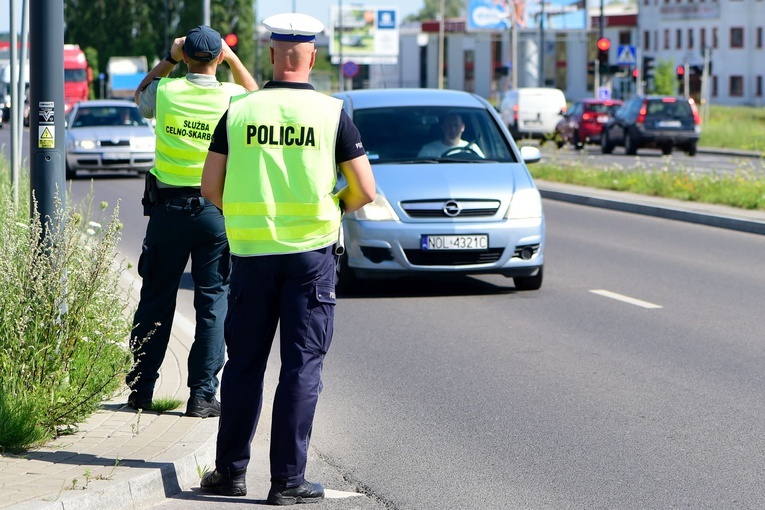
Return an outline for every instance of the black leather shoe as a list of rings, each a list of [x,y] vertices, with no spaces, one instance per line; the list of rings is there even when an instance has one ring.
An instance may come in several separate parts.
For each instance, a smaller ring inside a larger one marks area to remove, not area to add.
[[[140,398],[139,394],[135,391],[130,394],[128,398],[127,405],[132,408],[138,410],[152,410],[152,398]]]
[[[230,477],[215,470],[214,471],[205,473],[202,478],[200,484],[202,492],[219,494],[229,496],[244,496],[247,494],[245,474],[246,470],[227,470],[231,476]]]
[[[190,398],[187,404],[186,416],[203,418],[210,417],[216,417],[220,416],[220,403],[214,396],[210,401],[200,398]]]
[[[317,502],[324,498],[324,490],[322,485],[304,480],[302,484],[296,487],[287,488],[285,483],[273,483],[269,492],[267,500],[268,504],[284,506],[291,505],[298,503],[312,503]]]

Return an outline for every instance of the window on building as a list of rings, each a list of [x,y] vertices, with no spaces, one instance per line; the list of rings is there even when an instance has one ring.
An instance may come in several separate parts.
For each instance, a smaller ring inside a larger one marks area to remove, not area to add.
[[[759,74],[756,78],[756,96],[758,97],[762,97],[763,93],[763,77]]]
[[[756,48],[762,48],[763,46],[763,27],[757,27],[756,36]]]
[[[687,34],[687,39],[688,49],[693,49],[694,47],[694,32],[692,28],[689,28]]]
[[[700,28],[700,46],[702,49],[706,48],[706,29],[704,28]]]
[[[729,91],[729,95],[732,97],[743,97],[743,76],[739,75],[735,76],[730,76]]]
[[[714,98],[718,96],[718,78],[715,74],[715,76],[712,76],[712,81],[711,94]]]
[[[676,49],[682,49],[682,30],[680,29],[676,29],[676,38],[675,36],[676,42]]]
[[[731,27],[730,32],[730,48],[744,48],[744,29],[741,27]]]
[[[654,48],[653,46],[654,51],[658,51],[659,37],[658,29],[654,31],[653,44]]]
[[[648,31],[644,31],[643,36],[643,49],[646,51],[650,51],[650,32]]]
[[[712,41],[712,48],[717,50],[718,46],[718,31],[716,27],[715,27],[713,28],[712,29],[712,35],[711,33]]]
[[[631,31],[620,31],[618,37],[619,45],[624,45],[631,46],[632,44]]]
[[[664,35],[663,48],[666,49],[670,49],[670,32],[669,28],[664,30]]]

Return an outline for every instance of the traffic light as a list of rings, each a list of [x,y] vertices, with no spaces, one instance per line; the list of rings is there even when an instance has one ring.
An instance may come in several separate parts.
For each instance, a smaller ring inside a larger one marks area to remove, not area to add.
[[[650,56],[643,56],[643,75],[646,80],[651,80],[654,76],[654,57]]]
[[[237,46],[238,42],[238,36],[234,33],[228,33],[224,38],[224,40],[229,47],[234,51],[236,51]]]
[[[678,89],[679,93],[684,94],[685,92],[685,65],[680,65],[676,67],[676,72],[678,83]]]
[[[602,37],[604,38],[599,38],[597,42],[598,56],[600,74],[608,74],[610,69],[609,62],[609,51],[611,46],[611,42],[608,38]]]
[[[639,69],[635,68],[632,71],[631,75],[633,79],[633,81],[637,82],[639,81],[640,73]]]

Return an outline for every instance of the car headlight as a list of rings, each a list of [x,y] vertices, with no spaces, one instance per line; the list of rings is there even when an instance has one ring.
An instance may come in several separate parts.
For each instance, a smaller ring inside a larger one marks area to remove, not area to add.
[[[132,138],[130,142],[132,149],[139,150],[144,150],[151,151],[155,150],[155,137],[143,137],[141,138]]]
[[[374,199],[371,203],[365,205],[354,213],[358,220],[377,221],[395,221],[399,220],[397,215],[383,194],[377,193]]]
[[[510,219],[540,218],[542,215],[542,207],[541,196],[538,190],[534,188],[529,188],[516,191],[513,196],[505,218]]]
[[[77,149],[87,150],[91,150],[95,149],[96,145],[97,145],[95,140],[87,139],[82,140],[75,140],[74,144]]]

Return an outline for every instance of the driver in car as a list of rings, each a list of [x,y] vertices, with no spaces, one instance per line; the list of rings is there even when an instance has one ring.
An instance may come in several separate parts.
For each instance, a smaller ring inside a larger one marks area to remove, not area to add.
[[[441,117],[439,124],[442,135],[440,139],[426,144],[420,150],[418,157],[440,157],[448,155],[448,153],[474,153],[481,158],[485,157],[481,150],[475,143],[464,140],[461,137],[465,129],[465,124],[460,114],[456,113],[449,113]]]

